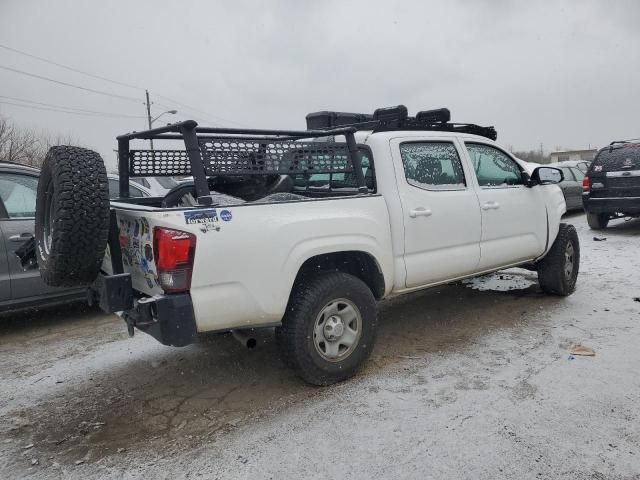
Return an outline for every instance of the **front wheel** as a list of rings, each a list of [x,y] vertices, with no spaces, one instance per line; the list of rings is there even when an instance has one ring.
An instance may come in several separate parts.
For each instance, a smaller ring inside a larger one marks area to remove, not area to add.
[[[563,296],[567,296],[575,291],[579,269],[580,255],[580,248],[576,229],[571,225],[561,223],[558,234],[551,248],[545,257],[538,263],[537,267],[539,283],[543,291],[550,294]]]
[[[607,227],[609,220],[609,215],[605,213],[605,214],[600,213],[596,214],[597,213],[591,213],[587,212],[586,217],[587,215],[587,221],[590,228],[594,230],[599,230],[604,229]]]
[[[346,379],[354,375],[370,355],[374,343],[377,319],[375,300],[371,291],[362,281],[351,275],[339,272],[330,272],[301,280],[295,287],[281,326],[276,329],[276,338],[284,363],[293,368],[300,377],[307,382],[316,385],[329,385]]]

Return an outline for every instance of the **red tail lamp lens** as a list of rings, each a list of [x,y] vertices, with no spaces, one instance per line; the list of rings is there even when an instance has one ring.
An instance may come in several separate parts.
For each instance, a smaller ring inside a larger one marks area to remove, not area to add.
[[[154,256],[160,285],[166,293],[188,291],[191,285],[191,280],[196,242],[196,238],[193,234],[177,230],[160,227],[154,227]]]

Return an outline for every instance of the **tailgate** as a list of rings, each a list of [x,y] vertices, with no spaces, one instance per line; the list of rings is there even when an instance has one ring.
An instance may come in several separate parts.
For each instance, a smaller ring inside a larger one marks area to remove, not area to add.
[[[612,171],[601,173],[592,173],[590,176],[592,188],[591,193],[591,198],[619,198],[640,197],[640,169],[633,171]]]
[[[118,239],[122,255],[123,271],[131,275],[133,289],[149,295],[162,294],[163,290],[158,286],[153,247],[153,228],[158,223],[155,218],[159,213],[144,211],[126,211],[115,209],[118,229]],[[102,270],[109,274],[113,273],[112,269],[110,248],[108,247],[103,261]]]

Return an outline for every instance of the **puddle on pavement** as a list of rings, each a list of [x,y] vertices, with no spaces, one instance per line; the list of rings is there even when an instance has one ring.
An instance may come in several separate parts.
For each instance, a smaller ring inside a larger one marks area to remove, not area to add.
[[[481,291],[507,292],[515,290],[529,290],[527,289],[537,290],[538,282],[537,273],[519,269],[513,269],[506,271],[493,273],[479,277],[472,278],[464,280],[460,283],[470,288]]]
[[[33,443],[60,463],[83,459],[88,463],[119,453],[118,449],[133,451],[162,452],[166,456],[179,449],[192,447],[304,401],[330,393],[332,386],[325,389],[307,386],[280,363],[271,331],[263,331],[257,349],[247,350],[228,335],[207,337],[203,342],[181,349],[160,349],[149,359],[139,360],[134,356],[120,368],[108,369],[65,389],[63,394],[43,395],[43,404],[11,414],[17,428],[1,433],[0,438],[12,438],[15,446]],[[453,350],[465,347],[483,335],[499,329],[516,327],[539,317],[540,309],[553,308],[557,300],[539,294],[537,287],[531,286],[515,291],[477,291],[461,285],[450,285],[399,297],[383,302],[379,305],[380,319],[377,343],[370,362],[360,375],[376,374],[388,366],[406,361],[407,356],[425,356],[430,353]],[[514,277],[505,282],[514,284]]]

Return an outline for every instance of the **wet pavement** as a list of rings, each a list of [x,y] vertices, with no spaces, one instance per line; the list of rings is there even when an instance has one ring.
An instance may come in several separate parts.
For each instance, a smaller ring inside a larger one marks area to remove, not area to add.
[[[142,333],[129,340],[122,320],[79,305],[0,317],[0,478],[341,478],[640,478],[640,325],[640,246],[640,221],[616,221],[604,232],[589,231],[583,215],[571,215],[566,220],[578,227],[582,249],[582,261],[577,293],[566,299],[541,294],[534,273],[519,268],[382,302],[377,344],[368,366],[353,380],[327,388],[308,387],[279,363],[271,331],[264,331],[255,350],[246,350],[229,335],[210,335],[197,344],[180,349],[163,346]],[[567,353],[575,343],[593,347],[596,357],[572,357]],[[594,236],[608,238],[596,243]]]

